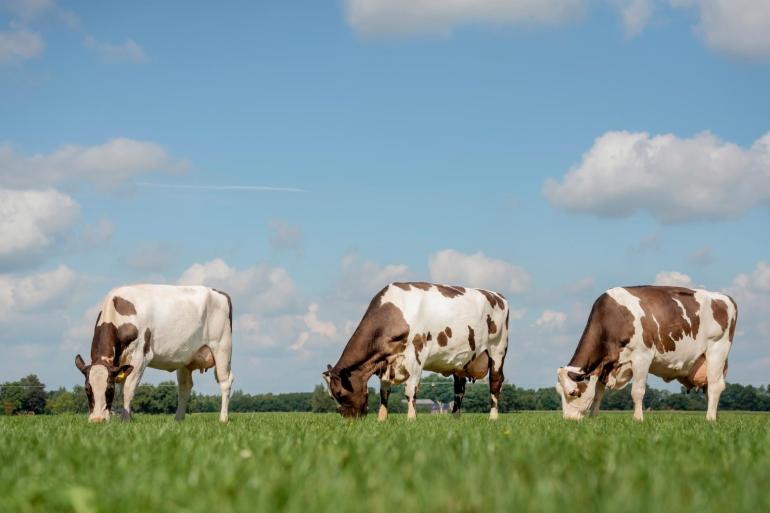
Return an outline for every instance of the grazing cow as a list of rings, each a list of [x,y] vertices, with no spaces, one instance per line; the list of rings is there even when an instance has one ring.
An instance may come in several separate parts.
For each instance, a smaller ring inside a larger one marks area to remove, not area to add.
[[[222,395],[220,421],[227,422],[229,396],[233,378],[231,371],[232,329],[232,304],[229,296],[223,292],[200,286],[179,286],[143,284],[116,288],[108,293],[104,300],[96,323],[91,349],[91,364],[87,366],[79,354],[75,361],[77,368],[85,375],[85,387],[89,404],[89,421],[96,422],[109,419],[115,384],[123,382],[123,420],[130,420],[130,404],[146,366],[176,372],[179,386],[177,420],[183,420],[192,387],[192,373],[196,368],[202,372],[213,367]]]
[[[339,405],[338,411],[345,417],[357,417],[367,414],[368,389],[367,382],[375,372],[381,379],[379,420],[385,420],[391,384],[405,383],[409,420],[416,417],[415,399],[422,371],[427,370],[453,376],[455,397],[453,412],[459,414],[466,381],[480,379],[489,374],[491,398],[490,419],[497,419],[499,397],[503,379],[503,365],[508,343],[508,304],[500,294],[485,290],[418,282],[414,283],[394,283],[387,286],[374,297],[336,365],[323,373],[331,394]]]
[[[737,306],[732,298],[724,294],[705,290],[663,286],[637,286],[611,289],[600,296],[593,305],[588,321],[573,357],[567,366],[558,369],[556,388],[561,397],[564,418],[581,419],[590,409],[592,414],[597,414],[605,387],[621,389],[633,378],[632,395],[634,403],[634,418],[641,421],[643,417],[643,400],[648,372],[668,381],[676,379],[689,390],[693,388],[706,390],[708,398],[707,421],[716,420],[719,397],[724,389],[728,355],[736,327]]]

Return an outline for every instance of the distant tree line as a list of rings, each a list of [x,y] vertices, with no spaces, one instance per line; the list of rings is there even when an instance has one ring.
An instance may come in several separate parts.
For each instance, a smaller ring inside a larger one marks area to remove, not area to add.
[[[48,391],[35,374],[14,382],[0,383],[0,414],[35,414],[88,413],[88,406],[85,391],[81,385],[68,390],[64,388]],[[312,392],[251,394],[238,390],[231,395],[230,412],[335,412],[337,407],[323,385],[318,384]],[[557,410],[561,408],[560,400],[554,388],[526,389],[505,383],[501,392],[500,409],[504,412],[531,410]],[[132,404],[133,411],[140,413],[175,413],[177,405],[177,384],[169,380],[158,385],[143,384],[138,387]],[[770,385],[755,387],[750,385],[728,384],[720,399],[720,410],[770,411]],[[706,396],[701,392],[673,392],[648,388],[644,401],[645,408],[656,410],[706,410]],[[452,379],[430,374],[422,380],[417,397],[448,405],[454,398]],[[462,409],[468,412],[487,412],[489,407],[489,387],[485,381],[467,384]],[[602,410],[630,410],[634,408],[629,386],[622,390],[606,392],[601,406]],[[219,412],[221,396],[193,393],[187,410],[191,412]],[[400,413],[407,411],[403,386],[393,386],[389,401],[389,412]],[[376,412],[379,406],[379,392],[370,387],[369,412]],[[116,409],[123,404],[119,387],[112,407]]]

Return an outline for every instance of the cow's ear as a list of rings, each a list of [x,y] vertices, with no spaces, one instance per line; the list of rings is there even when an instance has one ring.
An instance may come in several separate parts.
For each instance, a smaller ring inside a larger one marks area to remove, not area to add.
[[[85,363],[80,354],[78,354],[75,359],[75,363],[77,368],[85,375],[87,375],[88,367]]]
[[[574,372],[568,371],[567,374],[569,378],[576,382],[581,382],[585,380],[588,376],[587,374],[579,374]]]
[[[134,367],[131,365],[123,365],[110,371],[113,375],[116,383],[120,383],[124,382],[127,376],[133,371]]]
[[[325,376],[330,376],[332,372],[332,366],[329,364],[327,364],[327,370],[322,373]]]
[[[349,392],[353,392],[353,388],[352,384],[350,380],[350,373],[348,372],[343,372],[340,377],[342,386]]]

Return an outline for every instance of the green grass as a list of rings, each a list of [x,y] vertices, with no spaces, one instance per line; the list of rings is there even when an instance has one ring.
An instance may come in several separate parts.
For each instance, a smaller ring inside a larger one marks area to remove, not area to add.
[[[507,414],[493,424],[483,415],[465,414],[461,419],[423,414],[412,424],[402,415],[394,415],[382,425],[371,414],[365,421],[347,422],[336,415],[290,414],[237,414],[224,427],[211,415],[190,415],[184,423],[174,423],[172,416],[138,416],[131,424],[88,425],[84,416],[0,417],[0,512],[229,512],[365,512],[369,513],[534,511],[575,512],[770,512],[770,415],[723,412],[716,426],[705,422],[703,414],[649,413],[642,425],[632,421],[629,411],[576,423],[563,421],[557,413]]]

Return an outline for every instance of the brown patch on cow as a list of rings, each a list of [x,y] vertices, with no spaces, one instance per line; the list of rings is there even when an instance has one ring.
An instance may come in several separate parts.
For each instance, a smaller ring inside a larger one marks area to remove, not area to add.
[[[474,380],[481,379],[488,373],[490,365],[490,360],[488,352],[486,350],[478,355],[476,355],[465,365],[461,371],[456,371],[455,376],[470,378]]]
[[[393,283],[393,285],[403,290],[408,291],[412,288],[411,287],[409,283],[397,282],[395,283]]]
[[[640,305],[644,313],[641,322],[643,330],[643,341],[648,348],[654,346],[660,352],[667,352],[675,350],[677,342],[685,336],[696,338],[700,325],[700,306],[695,299],[693,290],[687,288],[679,287],[645,286],[647,287],[627,287],[625,290],[640,299]],[[682,304],[689,320],[685,319],[677,300]]]
[[[712,299],[711,304],[712,313],[715,321],[719,324],[723,331],[728,331],[728,309],[727,304],[723,301],[719,299]]]
[[[416,359],[418,363],[422,363],[419,355],[425,345],[425,336],[421,334],[416,334],[413,340],[413,343],[415,354]]]
[[[113,304],[116,312],[121,315],[126,316],[136,315],[136,310],[133,304],[129,301],[119,296],[113,296]]]
[[[448,340],[445,331],[444,333],[443,331],[439,333],[437,337],[437,341],[439,346],[444,347],[448,344]]]
[[[475,334],[473,328],[469,325],[468,327],[469,331],[468,340],[469,346],[472,351],[475,351],[476,346],[475,345]]]
[[[734,314],[730,321],[729,339],[732,343],[736,327],[737,319],[737,315],[738,311],[736,303],[732,297],[728,296],[729,299],[733,305],[734,309]]]
[[[439,292],[445,297],[449,298],[453,298],[465,294],[465,288],[463,287],[456,286],[436,285]]]
[[[130,343],[137,339],[139,333],[138,329],[134,324],[130,323],[125,323],[120,325],[117,329],[117,339],[121,346],[121,351],[127,347]]]
[[[433,285],[429,283],[425,282],[411,282],[410,285],[418,289],[425,291],[429,290]]]
[[[444,331],[448,338],[451,338],[452,336],[452,331],[451,327],[447,326]]]
[[[629,342],[634,333],[634,316],[628,308],[618,303],[608,294],[604,292],[594,303],[582,335],[574,354],[568,365],[579,368],[588,374],[600,367],[606,371],[602,376],[603,383],[618,360],[621,351]]]
[[[190,362],[185,367],[191,371],[198,369],[202,373],[208,369],[214,367],[215,362],[213,354],[208,345],[204,345],[197,351]]]
[[[492,319],[490,315],[488,313],[487,318],[487,320],[486,320],[488,328],[488,332],[489,334],[493,334],[497,332],[497,327],[495,323]]]
[[[429,331],[427,334],[426,340],[429,341],[433,340],[432,339],[432,335]]]
[[[505,304],[502,296],[496,293],[482,289],[477,289],[480,293],[484,295],[490,304],[492,308],[497,307],[504,310]]]
[[[231,332],[232,332],[232,322],[233,314],[232,301],[230,295],[225,292],[222,291],[217,289],[211,289],[214,291],[222,295],[226,298],[228,305],[228,312],[229,324]]]
[[[145,331],[144,338],[143,354],[145,354],[145,355],[149,352],[150,348],[151,336],[151,331],[148,327]]]
[[[577,396],[577,397],[581,397],[582,395],[586,390],[588,385],[584,382],[578,382],[576,385],[578,391]]]

